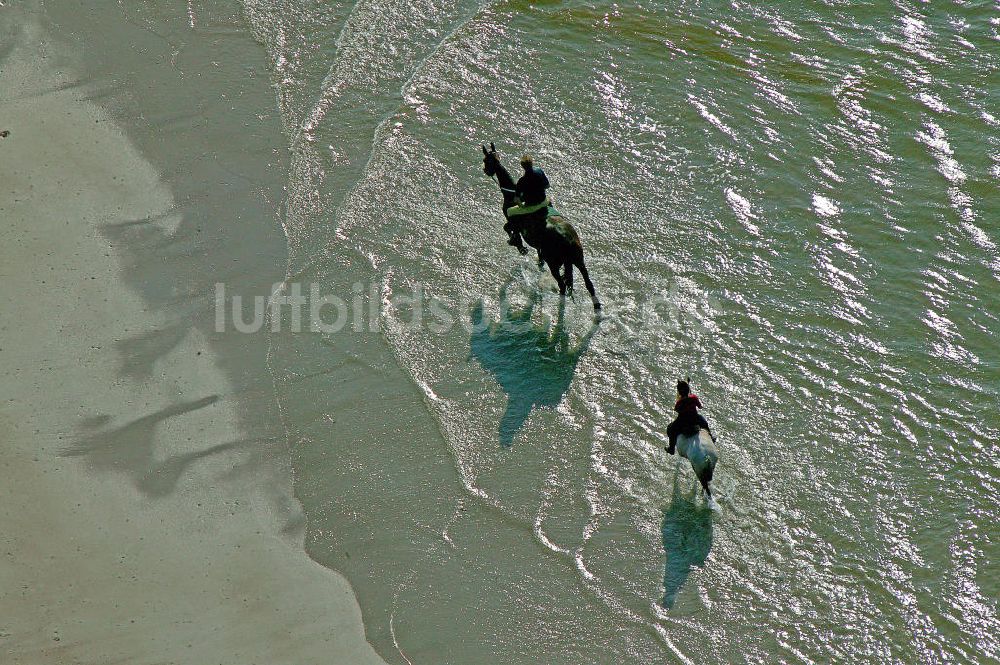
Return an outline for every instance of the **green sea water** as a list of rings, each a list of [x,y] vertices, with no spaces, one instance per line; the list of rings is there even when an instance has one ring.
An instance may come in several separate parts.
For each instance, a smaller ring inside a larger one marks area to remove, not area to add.
[[[994,2],[472,2],[465,0],[322,2],[245,0],[248,21],[271,55],[276,93],[293,157],[283,222],[290,247],[288,279],[350,297],[375,291],[375,331],[273,335],[270,363],[281,403],[313,558],[348,575],[358,594],[371,642],[389,662],[456,663],[995,662],[999,657],[1000,352],[997,342],[1000,276],[1000,10]],[[480,145],[493,140],[509,168],[528,150],[549,175],[554,201],[581,233],[606,316],[596,323],[586,296],[561,303],[550,279],[504,243],[498,186],[483,174]],[[677,378],[689,375],[720,438],[715,510],[702,499],[690,469],[662,451]],[[419,291],[437,325],[411,325],[414,307],[397,299]]]

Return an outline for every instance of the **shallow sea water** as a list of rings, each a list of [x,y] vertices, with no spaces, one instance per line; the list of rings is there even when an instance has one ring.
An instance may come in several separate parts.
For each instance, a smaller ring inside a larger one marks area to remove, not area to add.
[[[293,155],[284,223],[290,246],[289,278],[341,294],[376,293],[377,334],[275,337],[271,357],[294,456],[297,490],[308,515],[310,554],[352,579],[375,647],[392,662],[900,662],[993,662],[1000,657],[998,511],[1000,204],[999,8],[992,2],[673,3],[394,1],[304,3],[244,0],[251,25],[272,56],[277,95]],[[584,292],[561,304],[550,279],[504,244],[498,187],[483,174],[480,145],[494,140],[508,168],[527,150],[548,173],[557,206],[579,229],[606,315],[596,322]],[[332,391],[378,389],[316,382],[330,356],[365,367],[365,345],[387,345],[437,427],[419,446],[393,404],[386,404],[382,438],[348,448],[338,428]],[[716,473],[717,510],[707,507],[690,469],[662,452],[678,377],[690,376],[718,435],[722,459]],[[410,325],[414,307],[397,302],[419,290],[424,325]]]

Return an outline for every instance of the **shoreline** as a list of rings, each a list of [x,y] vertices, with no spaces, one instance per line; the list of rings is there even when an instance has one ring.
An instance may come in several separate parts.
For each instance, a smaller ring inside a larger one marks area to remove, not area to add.
[[[17,43],[5,56],[1,81],[18,96],[3,104],[4,193],[0,203],[12,221],[4,233],[4,301],[17,318],[4,317],[0,364],[7,390],[0,413],[9,434],[4,463],[3,551],[0,650],[13,662],[224,662],[228,663],[381,662],[365,639],[359,606],[346,579],[304,554],[304,518],[293,496],[286,449],[266,365],[267,336],[213,333],[212,284],[222,280],[249,294],[283,276],[285,247],[276,221],[287,163],[263,52],[234,18],[237,5],[210,12],[199,7],[197,29],[186,25],[189,18],[96,8],[0,9],[3,33]]]

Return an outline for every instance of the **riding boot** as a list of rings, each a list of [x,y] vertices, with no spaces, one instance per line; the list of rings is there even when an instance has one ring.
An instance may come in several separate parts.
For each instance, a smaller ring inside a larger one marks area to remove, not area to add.
[[[666,452],[669,454],[674,454],[678,435],[680,434],[679,421],[679,417],[670,423],[667,429],[667,433],[669,442],[669,446],[665,448]]]

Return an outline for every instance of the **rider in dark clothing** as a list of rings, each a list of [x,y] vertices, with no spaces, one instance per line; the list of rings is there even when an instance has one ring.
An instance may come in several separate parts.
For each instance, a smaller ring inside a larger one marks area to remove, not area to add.
[[[697,395],[690,392],[690,387],[687,381],[677,381],[678,398],[673,409],[679,414],[667,429],[669,445],[666,450],[668,454],[674,454],[678,435],[687,431],[700,427],[708,431],[714,442],[716,437],[711,432],[707,420],[697,410],[703,407]]]
[[[517,192],[524,206],[532,206],[543,202],[546,197],[546,190],[551,186],[542,168],[535,168],[531,157],[526,155],[522,159],[521,164],[524,169],[524,174],[518,181],[516,186]]]
[[[513,206],[507,210],[508,221],[503,228],[510,235],[509,244],[517,247],[522,254],[526,253],[520,235],[521,223],[526,220],[516,218],[522,215],[526,216],[543,208],[547,200],[546,191],[550,185],[543,169],[533,167],[533,158],[529,155],[524,155],[521,160],[521,164],[524,169],[524,173],[518,181],[516,187],[516,192],[521,201],[519,205]]]

